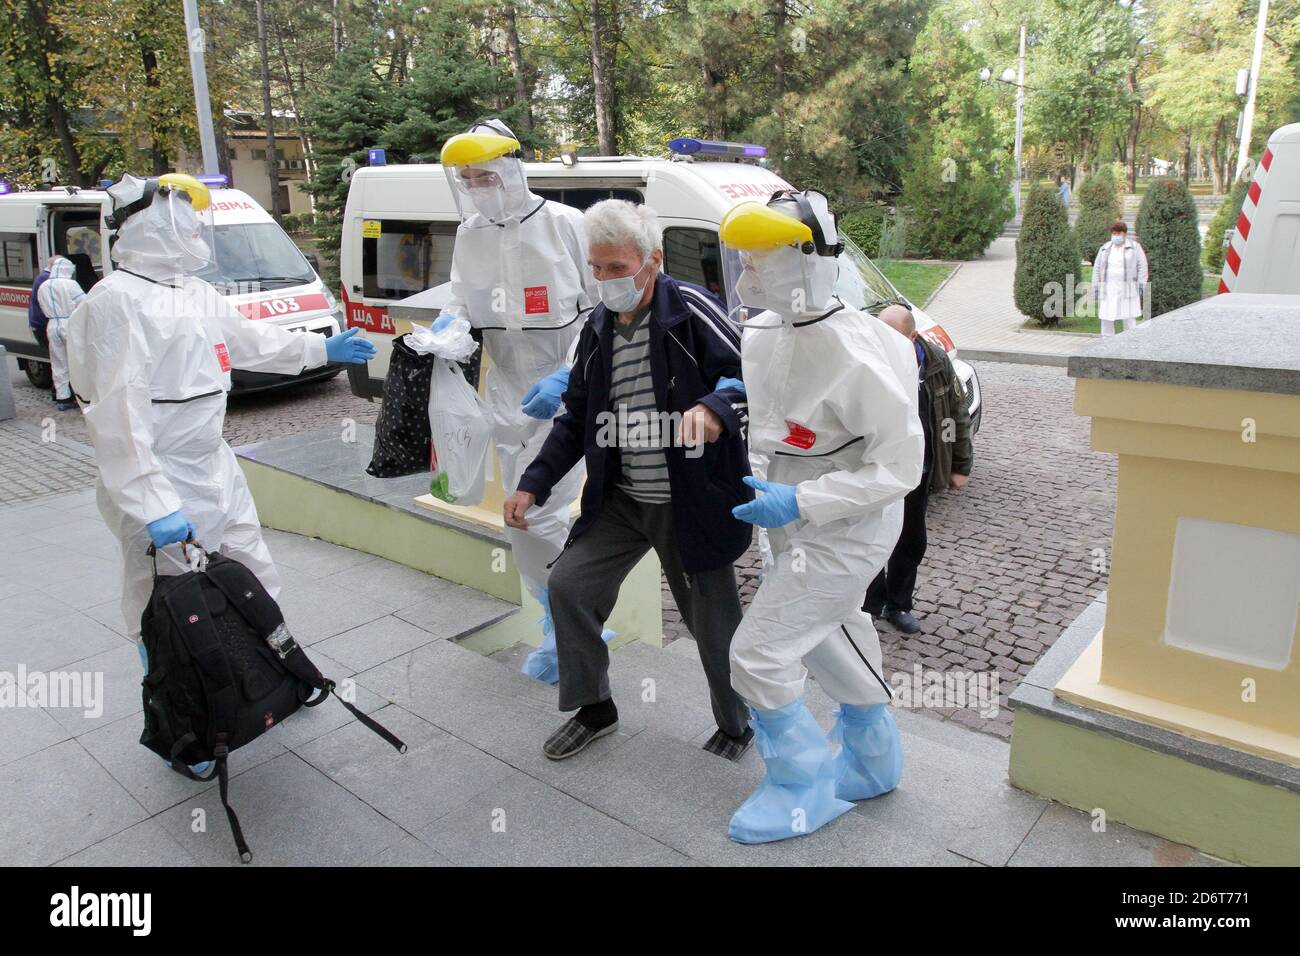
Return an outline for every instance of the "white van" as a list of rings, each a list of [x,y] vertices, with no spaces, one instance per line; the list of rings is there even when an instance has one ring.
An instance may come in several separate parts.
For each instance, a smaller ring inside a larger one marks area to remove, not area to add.
[[[60,188],[0,194],[0,344],[17,357],[32,383],[41,389],[50,387],[48,351],[35,340],[28,323],[28,308],[34,278],[55,253],[81,262],[80,280],[89,285],[113,270],[109,249],[114,237],[102,220],[112,209],[106,191]],[[342,311],[310,262],[271,216],[244,192],[227,188],[212,188],[216,265],[202,276],[225,294],[230,302],[251,319],[274,322],[289,328],[333,336],[342,328]],[[334,377],[342,367],[329,365],[294,376],[234,371],[232,388],[239,393]],[[217,187],[225,178],[203,177]]]
[[[459,215],[442,167],[435,164],[366,166],[353,174],[345,210],[340,255],[342,295],[348,326],[366,329],[380,353],[366,366],[347,367],[354,395],[371,398],[381,396],[394,335],[409,331],[411,322],[390,316],[389,309],[409,297],[449,281],[452,252]],[[717,231],[722,217],[738,200],[753,199],[765,202],[776,190],[793,188],[775,173],[749,163],[630,157],[580,157],[571,166],[557,160],[524,164],[531,189],[540,196],[583,209],[604,198],[620,198],[647,204],[657,212],[664,230],[664,270],[675,278],[700,284],[726,300]],[[851,305],[877,312],[886,302],[907,302],[858,247],[848,240],[845,258],[854,268],[841,270],[839,294]],[[921,332],[948,352],[966,389],[973,429],[978,429],[982,412],[980,387],[973,367],[959,360],[949,335],[914,305],[910,304]]]
[[[1257,167],[1237,222],[1231,232],[1225,254],[1219,292],[1300,294],[1300,122],[1279,128],[1270,137]]]

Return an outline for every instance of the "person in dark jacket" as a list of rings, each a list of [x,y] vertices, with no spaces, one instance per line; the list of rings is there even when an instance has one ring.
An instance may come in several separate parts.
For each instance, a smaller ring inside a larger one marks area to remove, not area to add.
[[[745,705],[730,685],[729,644],[742,615],[733,563],[751,544],[752,527],[734,517],[731,510],[754,496],[743,480],[750,472],[744,436],[747,414],[741,375],[740,341],[722,306],[706,289],[662,275],[662,231],[652,210],[621,200],[605,200],[585,212],[591,263],[602,299],[582,328],[563,401],[567,411],[554,419],[549,437],[503,509],[508,526],[526,529],[528,508],[545,503],[552,489],[585,457],[587,475],[581,514],[551,572],[548,586],[559,653],[559,709],[578,712],[546,741],[542,750],[551,759],[565,759],[618,727],[608,679],[609,652],[600,635],[628,572],[653,548],[698,649],[709,684],[717,730],[704,749],[737,760],[752,741]]]
[[[918,334],[911,311],[906,306],[892,305],[883,310],[879,318],[912,341],[918,360],[919,409],[925,437],[925,456],[921,483],[904,498],[904,518],[900,537],[887,564],[868,587],[863,609],[875,617],[883,617],[905,634],[917,633],[921,628],[912,611],[917,572],[928,544],[925,523],[929,493],[965,487],[973,462],[970,420],[963,387],[945,351]]]

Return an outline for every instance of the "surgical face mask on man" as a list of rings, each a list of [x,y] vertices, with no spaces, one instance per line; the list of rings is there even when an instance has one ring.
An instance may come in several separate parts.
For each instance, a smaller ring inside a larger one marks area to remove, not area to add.
[[[648,262],[631,275],[610,279],[598,279],[597,284],[600,298],[605,307],[612,312],[619,313],[629,312],[638,305],[645,290],[645,282],[638,286],[636,280],[645,269]]]
[[[1125,238],[1125,234],[1112,234],[1111,239],[1112,243],[1119,245],[1123,244]]]

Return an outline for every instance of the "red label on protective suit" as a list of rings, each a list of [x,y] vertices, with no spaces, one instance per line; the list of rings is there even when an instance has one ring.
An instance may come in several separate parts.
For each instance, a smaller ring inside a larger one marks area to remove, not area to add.
[[[546,286],[524,288],[525,300],[525,314],[543,314],[549,312],[548,292]]]
[[[230,361],[226,345],[222,342],[216,344],[215,348],[222,373],[230,372],[232,367]]]
[[[801,449],[809,449],[813,447],[816,441],[816,433],[810,429],[786,419],[785,423],[789,430],[789,434],[782,440],[786,443]]]

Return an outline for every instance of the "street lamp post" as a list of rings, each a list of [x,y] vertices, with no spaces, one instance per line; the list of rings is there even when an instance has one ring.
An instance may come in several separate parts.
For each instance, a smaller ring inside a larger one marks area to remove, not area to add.
[[[1018,72],[1010,68],[1005,69],[998,80],[1007,85],[1017,87],[1014,159],[1014,172],[1012,190],[1016,213],[1019,214],[1021,209],[1021,175],[1025,95],[1025,71],[1026,27],[1020,26]],[[981,81],[987,83],[993,79],[992,70],[988,67],[983,67],[979,74]]]
[[[1257,90],[1262,61],[1262,50],[1265,33],[1269,0],[1261,0],[1260,5],[1248,84],[1247,98],[1242,117],[1242,129],[1234,180],[1240,178],[1248,162],[1253,129]]]
[[[1021,211],[1021,181],[1025,88],[1025,78],[1026,28],[1021,24],[1019,36],[1019,52],[1016,111],[1015,148],[1015,163],[1013,192],[1016,214],[1019,215]]]
[[[208,175],[216,175],[220,172],[204,56],[205,42],[203,31],[198,19],[197,0],[183,0],[183,6],[193,85],[196,111],[204,171]]]

